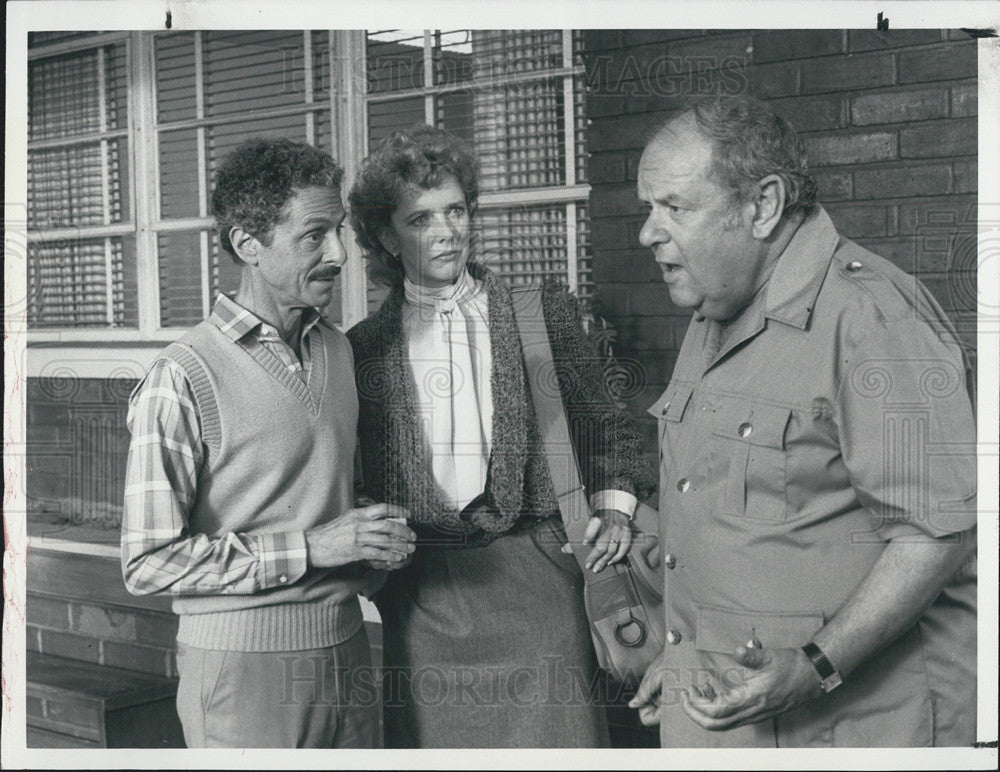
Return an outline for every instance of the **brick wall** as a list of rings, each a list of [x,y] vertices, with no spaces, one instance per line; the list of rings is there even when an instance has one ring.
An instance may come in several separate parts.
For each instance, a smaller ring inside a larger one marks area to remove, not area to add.
[[[643,216],[636,197],[636,171],[644,140],[686,93],[753,93],[768,100],[800,130],[819,190],[819,197],[842,234],[889,259],[924,282],[956,322],[963,342],[974,357],[976,265],[975,234],[977,115],[977,44],[959,31],[920,30],[860,31],[728,31],[592,30],[585,33],[589,168],[596,309],[619,331],[616,353],[641,365],[647,378],[632,394],[631,407],[640,417],[666,386],[690,313],[674,308],[649,251],[637,242]],[[648,441],[652,447],[652,424],[645,420]]]
[[[168,677],[176,677],[175,638],[178,618],[170,611],[169,598],[131,596],[122,583],[119,563],[117,559],[32,548],[28,555],[26,618],[26,649],[32,651]]]
[[[117,543],[124,489],[124,479],[129,439],[126,422],[128,396],[137,381],[131,379],[28,378],[26,386],[26,492],[30,534]]]

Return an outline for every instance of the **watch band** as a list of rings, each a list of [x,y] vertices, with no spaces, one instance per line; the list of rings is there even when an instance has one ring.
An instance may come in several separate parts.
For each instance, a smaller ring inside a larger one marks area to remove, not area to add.
[[[830,692],[842,683],[842,679],[840,674],[818,646],[814,643],[810,642],[801,647],[803,651],[810,660],[821,680],[821,687],[824,692]]]

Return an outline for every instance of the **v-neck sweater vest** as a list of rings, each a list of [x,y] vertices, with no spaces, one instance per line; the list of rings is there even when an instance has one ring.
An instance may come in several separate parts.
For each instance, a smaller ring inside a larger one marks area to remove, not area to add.
[[[251,534],[301,532],[337,518],[353,506],[353,474],[358,406],[353,377],[353,356],[344,334],[320,324],[310,334],[312,367],[305,382],[251,336],[235,342],[207,319],[162,353],[182,367],[189,378],[197,405],[205,454],[188,520],[191,533],[213,538],[228,532]],[[369,572],[356,564],[335,570],[308,568],[301,578],[289,577],[287,586],[278,586],[250,595],[179,596],[173,599],[173,609],[180,617],[178,642],[202,648],[247,651],[299,650],[331,646],[350,638],[363,624],[357,593],[365,588]]]

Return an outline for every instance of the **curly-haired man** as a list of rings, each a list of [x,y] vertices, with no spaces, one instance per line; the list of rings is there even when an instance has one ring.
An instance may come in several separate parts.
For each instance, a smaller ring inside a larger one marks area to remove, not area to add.
[[[234,299],[220,294],[211,316],[161,353],[132,395],[129,408],[130,446],[122,536],[123,577],[131,593],[170,593],[179,620],[177,666],[180,677],[177,705],[189,747],[372,747],[376,741],[377,705],[358,594],[371,592],[383,569],[404,565],[416,535],[395,518],[406,513],[388,504],[352,509],[357,407],[351,350],[346,338],[322,318],[346,255],[339,233],[345,214],[341,201],[342,170],[329,156],[306,144],[257,138],[235,150],[219,168],[212,202],[223,248],[241,267],[241,282]]]

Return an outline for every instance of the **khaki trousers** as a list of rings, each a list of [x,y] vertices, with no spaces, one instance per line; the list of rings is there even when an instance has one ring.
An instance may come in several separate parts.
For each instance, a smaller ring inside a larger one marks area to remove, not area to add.
[[[188,747],[265,748],[373,748],[378,744],[379,707],[376,672],[372,669],[368,636],[363,628],[348,640],[330,648],[283,652],[242,652],[207,650],[179,644],[177,657],[180,680],[177,697],[177,707]]]

